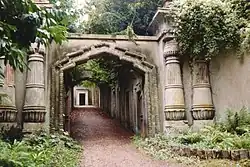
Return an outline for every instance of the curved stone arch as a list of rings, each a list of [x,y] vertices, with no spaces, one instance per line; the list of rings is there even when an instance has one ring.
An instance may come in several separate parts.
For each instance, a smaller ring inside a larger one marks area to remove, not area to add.
[[[66,54],[52,65],[51,85],[50,122],[51,126],[51,130],[58,129],[63,129],[64,121],[63,114],[64,116],[64,71],[75,67],[76,65],[84,63],[91,59],[94,59],[100,57],[105,54],[105,56],[114,56],[119,58],[119,60],[128,62],[132,64],[134,68],[139,70],[144,73],[144,85],[143,89],[144,95],[144,107],[145,129],[144,134],[149,135],[154,134],[160,131],[160,123],[158,101],[157,76],[156,70],[154,65],[146,61],[146,55],[138,52],[133,52],[126,48],[121,47],[115,44],[105,43],[100,43],[92,46],[82,48],[77,51]]]
[[[100,57],[100,55],[104,54],[118,57],[121,60],[126,61],[132,63],[134,67],[139,69],[144,72],[150,71],[150,70],[154,68],[154,65],[146,61],[146,57],[143,53],[129,51],[129,49],[118,46],[118,45],[106,43],[101,43],[99,44],[98,44],[87,47],[82,48],[75,52],[68,53],[62,58],[55,62],[54,66],[56,67],[54,68],[58,68],[61,70],[66,70],[74,67],[78,64],[81,64],[88,61],[90,59],[95,59],[96,57]]]

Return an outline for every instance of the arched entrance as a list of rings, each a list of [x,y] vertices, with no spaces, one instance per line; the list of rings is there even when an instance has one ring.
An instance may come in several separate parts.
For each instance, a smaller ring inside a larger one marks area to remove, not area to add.
[[[156,106],[157,106],[158,89],[157,88],[157,77],[155,66],[150,63],[146,60],[146,55],[137,52],[133,52],[129,51],[129,49],[118,46],[114,44],[106,43],[100,43],[92,46],[83,48],[77,51],[65,54],[65,55],[54,63],[52,67],[51,84],[50,116],[50,120],[51,130],[57,129],[63,129],[65,121],[68,117],[68,113],[66,112],[65,101],[66,93],[64,83],[65,75],[64,77],[66,71],[71,69],[80,64],[86,63],[88,60],[93,59],[104,56],[114,56],[121,61],[126,62],[132,65],[133,69],[140,72],[143,76],[143,82],[139,82],[133,86],[133,92],[136,96],[132,98],[135,99],[138,104],[136,106],[132,106],[129,102],[129,92],[124,91],[122,92],[124,99],[120,99],[116,96],[121,96],[121,94],[117,95],[114,90],[110,90],[110,99],[117,105],[116,101],[124,102],[125,104],[119,108],[115,105],[110,107],[110,114],[113,115],[112,107],[116,106],[116,110],[122,110],[121,115],[119,115],[120,112],[117,113],[119,117],[124,120],[128,127],[131,124],[128,120],[133,117],[129,112],[131,108],[137,111],[135,117],[136,123],[140,129],[137,129],[144,135],[149,135],[157,133],[160,131],[160,127],[159,110]]]

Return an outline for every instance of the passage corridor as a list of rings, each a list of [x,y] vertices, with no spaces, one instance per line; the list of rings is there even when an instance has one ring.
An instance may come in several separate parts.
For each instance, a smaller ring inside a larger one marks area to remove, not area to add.
[[[72,136],[79,140],[83,143],[84,147],[84,152],[82,156],[81,167],[168,167],[167,162],[153,160],[149,157],[139,152],[131,143],[131,138],[133,134],[128,132],[121,127],[119,123],[110,118],[98,110],[93,108],[83,109],[78,109],[73,111],[71,117],[71,130]]]

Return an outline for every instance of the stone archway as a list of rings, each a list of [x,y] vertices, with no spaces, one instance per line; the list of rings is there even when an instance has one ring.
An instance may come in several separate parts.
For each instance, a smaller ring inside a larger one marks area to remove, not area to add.
[[[87,47],[81,48],[80,50],[66,54],[55,62],[52,67],[51,83],[50,116],[50,124],[51,130],[58,130],[63,129],[64,121],[64,117],[68,117],[65,114],[65,103],[64,99],[65,95],[64,78],[64,72],[73,68],[79,64],[86,63],[88,60],[93,59],[100,57],[105,54],[119,58],[119,60],[131,63],[135,69],[140,70],[144,75],[144,84],[142,90],[138,90],[143,92],[142,98],[143,100],[143,122],[144,134],[151,135],[160,132],[160,122],[159,113],[160,113],[157,102],[158,95],[157,82],[157,77],[156,70],[155,66],[150,63],[146,60],[146,55],[136,52],[131,52],[129,49],[121,47],[115,44],[105,43],[100,43]],[[140,85],[137,86],[140,87]]]

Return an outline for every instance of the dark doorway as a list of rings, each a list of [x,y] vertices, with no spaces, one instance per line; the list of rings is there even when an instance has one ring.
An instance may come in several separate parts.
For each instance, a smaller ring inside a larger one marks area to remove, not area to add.
[[[87,105],[85,104],[86,94],[84,93],[80,93],[79,96],[79,103],[82,107],[82,105]]]

